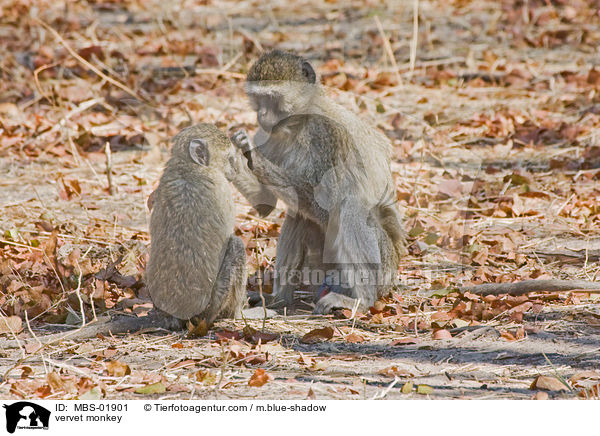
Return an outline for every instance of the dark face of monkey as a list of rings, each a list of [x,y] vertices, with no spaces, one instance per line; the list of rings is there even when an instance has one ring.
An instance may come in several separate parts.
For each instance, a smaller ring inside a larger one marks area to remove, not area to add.
[[[253,65],[247,75],[246,91],[252,107],[257,112],[257,120],[262,129],[269,132],[281,121],[292,115],[311,113],[311,101],[317,89],[315,72],[311,65],[300,56],[277,50],[263,54]]]

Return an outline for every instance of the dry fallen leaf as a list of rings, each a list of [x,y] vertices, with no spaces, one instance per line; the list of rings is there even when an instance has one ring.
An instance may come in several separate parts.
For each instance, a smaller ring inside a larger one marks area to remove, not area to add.
[[[424,384],[422,384],[417,386],[416,391],[418,394],[427,395],[432,394],[434,390],[432,387]]]
[[[187,336],[189,338],[197,338],[205,336],[208,332],[208,326],[206,320],[203,319],[195,323],[188,321],[187,326],[188,331]]]
[[[414,377],[414,374],[407,370],[403,368],[399,368],[396,366],[391,366],[378,371],[378,375],[379,374],[391,377],[396,377],[394,376],[403,377]]]
[[[248,385],[254,387],[261,387],[272,379],[272,376],[265,371],[266,370],[258,368],[255,372],[251,377],[249,380]]]
[[[435,340],[448,339],[452,339],[452,335],[450,332],[450,331],[443,329],[445,330],[438,330],[433,333],[432,338]]]
[[[402,338],[394,341],[390,343],[390,346],[396,346],[407,345],[416,344],[422,341],[420,340],[422,339],[413,337],[409,337],[407,338]]]
[[[402,386],[401,391],[404,394],[408,394],[412,392],[413,387],[413,383],[412,381],[408,381]]]
[[[350,343],[361,343],[365,341],[365,339],[361,336],[355,333],[351,333],[347,335],[346,334],[345,340]]]
[[[311,331],[307,333],[301,338],[300,342],[307,344],[313,344],[323,342],[329,340],[333,337],[334,332],[333,328],[329,327],[323,327],[325,328],[311,330]]]
[[[582,371],[575,374],[570,378],[570,381],[573,386],[578,386],[579,382],[582,380],[600,380],[600,373],[596,371],[591,371],[587,370],[589,371]]]
[[[321,360],[315,360],[312,364],[308,369],[311,371],[323,371],[327,369],[330,365],[329,361],[324,359],[319,359]]]
[[[531,383],[530,389],[539,389],[553,391],[559,391],[568,390],[566,386],[558,379],[554,377],[548,376],[543,376],[541,375],[536,377],[536,379]]]
[[[22,321],[20,317],[16,316],[11,316],[7,317],[3,316],[0,316],[0,334],[8,334],[12,333],[17,334],[23,330]]]
[[[162,382],[159,382],[151,384],[135,389],[135,393],[147,395],[158,394],[166,392],[166,388]]]
[[[105,363],[105,368],[109,376],[118,377],[122,377],[131,374],[131,370],[128,365],[118,360],[110,361]]]

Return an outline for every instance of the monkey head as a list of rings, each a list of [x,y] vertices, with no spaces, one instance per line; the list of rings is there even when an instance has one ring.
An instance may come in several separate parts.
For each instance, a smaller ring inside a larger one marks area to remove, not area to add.
[[[263,130],[270,132],[276,124],[292,115],[310,113],[312,100],[318,90],[315,71],[307,61],[298,55],[278,50],[274,50],[264,54],[253,64],[248,73],[245,88],[252,107],[257,112],[257,121]]]
[[[182,162],[194,163],[200,166],[200,168],[207,168],[216,169],[223,172],[228,179],[232,179],[234,170],[232,163],[236,156],[236,151],[228,137],[225,134],[212,124],[206,123],[201,123],[196,125],[185,128],[174,137],[174,142],[172,150],[172,158]]]

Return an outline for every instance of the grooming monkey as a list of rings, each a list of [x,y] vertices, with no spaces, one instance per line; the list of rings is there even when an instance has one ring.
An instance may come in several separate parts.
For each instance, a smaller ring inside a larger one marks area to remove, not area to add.
[[[287,204],[287,213],[277,248],[274,294],[288,306],[292,304],[294,291],[297,285],[283,282],[286,272],[303,270],[350,269],[357,273],[374,271],[388,277],[396,272],[400,257],[406,253],[404,246],[404,232],[395,200],[395,192],[390,169],[390,142],[379,132],[327,97],[323,89],[317,84],[315,71],[307,61],[293,54],[276,50],[262,55],[251,68],[247,77],[246,92],[257,117],[259,129],[252,141],[243,130],[231,137],[247,158],[247,168],[237,168],[234,184],[254,206],[262,204],[262,214],[270,213],[277,197]],[[326,279],[323,284],[313,289],[318,299],[314,313],[327,313],[338,307],[351,308],[359,298],[362,310],[372,305],[376,298],[390,291],[389,281],[379,284],[365,283],[348,286],[330,285]],[[600,289],[600,283],[562,280],[532,280],[508,284],[487,284],[465,287],[460,290],[481,294],[507,293],[515,295],[538,291],[561,291],[577,289]],[[244,185],[236,183],[236,179],[244,178]],[[254,195],[247,196],[244,189]]]
[[[310,271],[333,271],[340,274],[331,282],[327,276],[321,284],[310,283],[317,300],[314,313],[328,313],[335,308],[352,308],[358,299],[359,307],[364,310],[372,305],[378,297],[388,292],[398,267],[400,256],[405,254],[403,230],[390,168],[391,144],[386,137],[351,113],[331,100],[317,82],[314,70],[306,60],[291,53],[275,50],[262,55],[249,70],[245,88],[252,107],[256,111],[259,129],[252,141],[244,130],[234,134],[232,140],[246,157],[248,168],[238,169],[252,185],[261,187],[286,204],[287,211],[277,248],[274,294],[288,306],[293,303],[293,295],[298,283],[290,283],[290,275],[306,268]],[[368,280],[356,280],[359,276]]]

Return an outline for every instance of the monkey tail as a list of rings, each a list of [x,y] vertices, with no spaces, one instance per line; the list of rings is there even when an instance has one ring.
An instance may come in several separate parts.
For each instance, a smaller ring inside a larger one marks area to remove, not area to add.
[[[39,344],[44,346],[65,341],[79,341],[92,338],[101,335],[105,336],[109,335],[131,333],[147,329],[180,330],[184,327],[183,322],[165,313],[155,310],[143,317],[121,316],[111,320],[109,316],[105,316],[100,318],[96,321],[71,332],[51,334],[39,337],[29,342]],[[11,341],[2,341],[0,345],[9,348],[13,348],[18,346],[18,342],[13,340]]]

